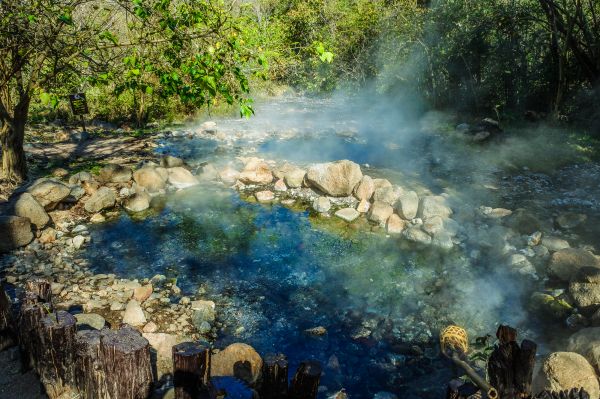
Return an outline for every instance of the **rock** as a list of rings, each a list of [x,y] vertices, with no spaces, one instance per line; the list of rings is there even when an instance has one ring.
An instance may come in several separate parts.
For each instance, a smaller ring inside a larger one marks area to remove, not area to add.
[[[425,232],[432,236],[442,231],[444,227],[444,223],[443,219],[439,216],[435,216],[425,220],[423,223],[422,228]]]
[[[141,212],[147,210],[150,206],[151,197],[145,192],[139,192],[128,198],[124,201],[123,205],[126,210],[130,212]]]
[[[178,189],[183,189],[191,187],[199,184],[199,180],[194,176],[193,176],[191,172],[186,169],[182,167],[174,167],[168,169],[168,183]]]
[[[133,326],[140,326],[145,325],[147,321],[143,311],[138,301],[132,298],[128,303],[125,309],[125,312],[123,316],[123,323],[129,324]]]
[[[56,205],[69,196],[71,189],[63,183],[51,180],[44,180],[39,183],[34,185],[27,190],[45,210],[50,210],[54,209]]]
[[[18,197],[18,198],[14,203],[14,212],[16,216],[24,217],[29,219],[31,223],[39,229],[43,228],[47,224],[50,219],[43,206],[29,193],[25,192]]]
[[[230,345],[223,350],[213,355],[211,361],[211,377],[222,376],[234,376],[247,382],[253,384],[259,379],[262,367],[262,360],[259,354],[249,345],[241,343],[235,343]]]
[[[321,213],[325,213],[329,211],[331,208],[331,204],[330,200],[326,197],[321,196],[314,200],[312,205],[314,210]]]
[[[410,191],[401,195],[396,203],[395,208],[399,215],[406,220],[411,220],[415,218],[417,214],[419,206],[419,198],[416,192]]]
[[[587,215],[567,212],[568,213],[563,213],[559,215],[556,219],[556,224],[562,229],[572,229],[584,223],[587,219]]]
[[[100,170],[98,177],[101,182],[106,183],[125,183],[130,181],[132,177],[132,171],[130,168],[115,164],[109,164]]]
[[[585,358],[577,353],[569,352],[555,352],[547,356],[542,362],[533,379],[533,392],[537,394],[544,390],[555,391],[560,391],[583,387],[592,398],[596,398],[600,397],[600,390],[597,378],[593,368]]]
[[[214,322],[216,317],[216,306],[213,301],[203,300],[197,300],[191,302],[192,316],[192,324],[200,331],[204,329],[203,323],[209,323],[209,330],[210,328],[210,324]]]
[[[175,335],[164,333],[149,333],[143,332],[142,336],[147,339],[153,351],[156,352],[156,356],[157,378],[160,379],[167,375],[172,374],[173,369],[172,352],[172,347],[187,340],[186,338]]]
[[[143,286],[135,288],[134,287],[133,298],[139,302],[142,303],[148,299],[152,294],[153,292],[153,288],[152,284],[148,284]]]
[[[151,192],[155,192],[165,188],[168,177],[168,172],[166,176],[157,168],[150,166],[145,166],[133,172],[133,177],[138,186],[142,187]]]
[[[305,333],[311,335],[318,336],[322,336],[328,333],[325,327],[321,326],[317,326],[309,329],[304,330]]]
[[[275,196],[273,192],[268,190],[264,190],[266,191],[260,191],[255,193],[255,198],[260,202],[270,202],[274,200]]]
[[[388,203],[380,201],[375,201],[372,205],[367,216],[368,220],[381,224],[387,223],[388,218],[393,214],[393,208]]]
[[[371,205],[369,201],[365,200],[361,200],[357,206],[356,209],[359,213],[367,213],[369,210]]]
[[[283,179],[280,179],[275,183],[274,188],[275,191],[283,192],[287,191],[287,187]]]
[[[111,303],[110,310],[113,311],[119,311],[124,310],[125,307],[123,303],[116,301],[115,301]]]
[[[591,327],[589,328],[583,328],[571,336],[568,341],[567,351],[568,351],[577,353],[585,357],[596,371],[600,371],[600,327]]]
[[[499,219],[512,215],[512,211],[508,209],[502,208],[494,208],[482,207],[482,213],[486,216],[493,219]]]
[[[398,200],[403,194],[403,189],[398,186],[391,186],[387,187],[383,187],[375,189],[373,196],[373,201],[385,202],[391,206],[395,206]]]
[[[538,219],[534,216],[523,209],[519,209],[515,211],[514,210],[512,215],[507,218],[507,225],[513,229],[520,233],[529,235],[536,231],[542,230],[542,225]]]
[[[115,192],[111,189],[107,187],[101,187],[85,202],[84,209],[89,213],[96,213],[104,209],[110,208],[114,206],[116,201],[116,196]]]
[[[153,321],[149,322],[143,327],[142,331],[145,333],[153,333],[157,331],[158,331],[158,327]]]
[[[304,180],[306,174],[306,170],[293,166],[291,166],[286,169],[286,167],[284,164],[283,171],[284,171],[283,178],[286,185],[291,188],[300,188]]]
[[[594,267],[581,267],[572,279],[569,285],[569,292],[574,300],[578,308],[586,308],[591,306],[600,305],[600,268]]]
[[[374,189],[375,190],[379,189],[380,188],[390,187],[393,185],[387,179],[375,178],[377,179],[373,179]]]
[[[63,201],[66,202],[75,203],[81,199],[86,193],[85,189],[82,186],[78,185],[74,185],[70,186],[71,190],[69,196]]]
[[[0,230],[2,233],[2,239],[0,239],[0,253],[10,251],[28,244],[32,241],[34,237],[32,232],[30,220],[27,218],[16,216],[0,216]]]
[[[79,249],[81,248],[85,241],[85,237],[82,236],[82,235],[78,235],[74,237],[72,241],[73,242],[73,246],[75,249]]]
[[[553,253],[550,259],[548,267],[548,272],[563,281],[569,281],[579,269],[586,266],[600,268],[600,260],[592,253],[584,249],[566,248]]]
[[[166,155],[161,158],[160,165],[165,168],[171,168],[180,167],[184,166],[184,161],[180,158],[169,155]]]
[[[267,184],[271,183],[273,179],[273,175],[268,164],[262,160],[256,158],[252,158],[247,162],[245,167],[243,171],[239,174],[238,178],[242,183],[247,184]]]
[[[235,183],[238,178],[240,173],[236,170],[229,166],[227,166],[227,167],[220,171],[218,175],[219,179],[223,182],[227,184],[231,184]]]
[[[87,330],[91,329],[100,330],[104,327],[106,323],[105,319],[101,316],[97,314],[91,313],[82,313],[80,314],[76,314],[75,316],[77,323],[77,328],[80,330]]]
[[[69,173],[66,169],[62,168],[57,168],[52,171],[52,176],[59,178],[63,178],[67,176]]]
[[[214,165],[210,163],[208,163],[200,168],[198,178],[201,180],[206,181],[210,181],[217,180],[219,172],[218,171]]]
[[[76,173],[69,178],[69,183],[70,185],[81,184],[81,183],[93,180],[92,176],[89,172],[85,171],[84,171]]]
[[[361,214],[356,210],[352,208],[343,208],[335,212],[335,216],[339,217],[347,222],[351,222],[358,218]]]
[[[58,296],[63,290],[65,286],[64,284],[54,282],[52,283],[51,284],[51,291],[54,296]]]
[[[542,232],[538,231],[532,233],[527,239],[528,246],[533,247],[538,246],[541,242],[542,236]]]
[[[388,234],[401,234],[404,230],[406,227],[407,222],[406,221],[401,219],[398,215],[394,213],[394,214],[390,215],[386,223],[386,230]]]
[[[452,210],[447,206],[445,204],[445,199],[440,196],[424,196],[420,201],[418,210],[417,215],[420,218],[424,219],[424,220],[435,216],[439,216],[443,218],[447,218],[452,214]]]
[[[433,235],[431,244],[436,247],[446,250],[451,250],[454,246],[454,244],[452,240],[452,236],[447,232],[445,231],[441,231]]]
[[[375,188],[373,180],[370,176],[364,175],[360,181],[353,191],[354,196],[359,200],[364,200],[369,201],[373,195]]]
[[[51,243],[55,242],[55,241],[57,237],[57,231],[52,228],[48,228],[44,230],[43,229],[42,233],[39,238],[40,243],[45,244]]]
[[[556,319],[563,319],[572,313],[574,309],[568,303],[561,299],[554,298],[553,296],[539,292],[534,292],[530,299],[529,306],[532,311],[545,313],[552,316]]]
[[[314,187],[331,196],[347,196],[351,195],[355,187],[361,180],[363,176],[359,165],[349,160],[343,160],[334,162],[317,164],[311,166],[308,170],[306,175],[306,179],[310,186]]]
[[[106,218],[101,214],[99,213],[95,213],[95,214],[91,216],[90,221],[92,223],[100,223],[105,222]]]
[[[416,225],[404,230],[403,234],[404,238],[408,240],[419,244],[428,245],[432,243],[432,237],[427,234],[427,233],[423,231],[419,225]]]
[[[553,252],[558,251],[562,249],[570,248],[570,247],[569,243],[565,240],[556,237],[546,236],[541,239],[542,246],[543,244],[548,250]]]

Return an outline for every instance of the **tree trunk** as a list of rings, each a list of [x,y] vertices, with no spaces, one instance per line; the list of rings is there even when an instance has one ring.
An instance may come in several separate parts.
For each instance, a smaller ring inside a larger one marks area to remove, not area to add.
[[[17,182],[21,181],[27,178],[27,170],[26,159],[24,149],[24,141],[25,127],[27,116],[26,114],[18,114],[10,120],[4,120],[0,133],[0,140],[2,148],[2,162],[1,177],[10,181]]]

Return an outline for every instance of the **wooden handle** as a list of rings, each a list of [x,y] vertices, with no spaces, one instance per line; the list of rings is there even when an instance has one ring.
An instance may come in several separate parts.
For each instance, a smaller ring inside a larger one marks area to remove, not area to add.
[[[467,363],[459,358],[458,353],[453,353],[451,357],[452,361],[458,366],[461,367],[473,382],[477,386],[486,393],[489,399],[498,399],[498,394],[497,390],[493,387],[482,377]]]

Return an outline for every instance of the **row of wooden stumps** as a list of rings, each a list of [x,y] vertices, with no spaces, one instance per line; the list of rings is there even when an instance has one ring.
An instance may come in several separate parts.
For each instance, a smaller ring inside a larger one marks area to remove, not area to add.
[[[537,346],[533,341],[524,339],[519,346],[517,342],[517,330],[511,327],[500,324],[496,334],[498,342],[487,362],[487,372],[489,384],[497,390],[497,399],[591,399],[588,393],[581,389],[573,389],[569,391],[557,392],[546,391],[533,395],[532,390],[532,384]],[[469,383],[465,383],[461,380],[453,380],[448,386],[447,399],[488,398],[487,393],[480,391],[479,387]]]
[[[28,281],[24,294],[20,297],[21,305],[18,316],[14,317],[10,300],[0,284],[0,350],[18,341],[24,365],[33,368],[38,374],[47,394],[51,399],[66,395],[83,398],[118,399],[144,399],[150,396],[153,383],[153,376],[149,342],[132,326],[123,325],[117,330],[110,329],[77,331],[76,320],[69,312],[53,310],[51,286],[46,280]],[[316,399],[321,373],[320,363],[310,361],[302,362],[288,387],[288,362],[284,355],[266,355],[263,362],[262,379],[256,387],[250,387],[234,377],[210,377],[211,351],[209,347],[197,342],[185,342],[173,347],[173,381],[176,399],[225,399],[229,397],[272,399],[278,398],[297,399]],[[238,369],[242,370],[248,365],[240,364]]]

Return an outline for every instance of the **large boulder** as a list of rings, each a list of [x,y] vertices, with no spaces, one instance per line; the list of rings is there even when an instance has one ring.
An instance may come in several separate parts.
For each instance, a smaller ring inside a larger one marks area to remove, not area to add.
[[[0,253],[10,251],[28,244],[33,240],[33,232],[32,234],[30,219],[18,216],[0,216],[0,230],[2,233],[2,237],[0,240]]]
[[[293,188],[297,188],[301,187],[304,180],[306,174],[306,170],[293,166],[292,166],[284,170],[283,177],[284,181],[288,187]],[[284,167],[285,169],[285,164]]]
[[[145,191],[141,191],[126,199],[123,205],[126,210],[130,212],[141,212],[148,209],[150,206],[151,197]]]
[[[169,168],[180,167],[184,166],[185,163],[184,163],[183,159],[169,155],[166,155],[161,158],[161,166],[165,168]]]
[[[368,220],[381,224],[385,224],[390,216],[393,214],[393,208],[388,203],[380,201],[375,201],[372,205],[367,215]]]
[[[577,271],[583,267],[593,267],[600,268],[600,260],[591,252],[583,249],[571,248],[565,248],[552,254],[548,266],[548,272],[555,277],[563,281],[570,281],[575,275]]]
[[[447,218],[452,214],[452,210],[445,204],[445,198],[440,196],[425,196],[420,200],[417,216],[423,219],[427,219],[435,216],[439,216],[443,218]]]
[[[109,164],[102,168],[99,173],[98,177],[101,182],[108,183],[125,183],[130,181],[132,177],[132,171],[129,167],[125,167],[121,165],[113,164]]]
[[[381,187],[374,190],[373,196],[373,200],[376,201],[384,202],[392,206],[395,206],[398,200],[403,194],[403,189],[398,186],[388,186],[386,187]]]
[[[575,352],[585,357],[594,368],[600,373],[600,327],[591,327],[582,329],[575,333],[569,338],[568,343],[567,350],[571,352]]]
[[[55,208],[57,204],[66,198],[70,194],[71,190],[67,185],[53,180],[45,180],[34,185],[27,190],[37,201],[42,206],[47,210],[51,210]]]
[[[577,353],[569,352],[555,352],[546,357],[542,362],[533,379],[533,390],[536,394],[545,390],[554,391],[558,391],[569,390],[573,388],[583,388],[587,391],[591,398],[598,398],[600,395],[600,390],[597,377],[593,368],[585,358]]]
[[[411,220],[415,218],[417,214],[419,206],[419,197],[415,191],[410,191],[401,195],[396,203],[395,208],[399,215],[406,220]]]
[[[39,229],[43,228],[49,221],[49,217],[42,205],[29,193],[25,192],[18,197],[14,204],[14,215],[28,218],[32,224],[34,224]]]
[[[375,188],[373,180],[370,176],[364,175],[358,185],[354,188],[353,192],[355,197],[359,200],[365,200],[369,201],[373,195]]]
[[[110,208],[114,206],[116,201],[116,196],[115,192],[111,189],[107,187],[101,187],[85,202],[84,209],[89,213],[95,213],[99,212],[104,209]]]
[[[152,351],[156,353],[157,378],[160,379],[164,376],[172,373],[173,364],[172,355],[173,357],[172,348],[176,345],[189,339],[172,334],[144,332],[142,335],[149,343]]]
[[[541,240],[541,244],[545,246],[550,251],[557,251],[568,248],[570,247],[569,243],[565,240],[557,237],[548,236],[544,236]]]
[[[355,187],[361,180],[363,176],[359,165],[349,160],[343,160],[334,162],[317,164],[311,166],[308,170],[306,175],[306,179],[310,186],[314,187],[331,196],[347,196],[351,195]]]
[[[165,188],[168,174],[163,173],[157,168],[150,166],[145,166],[133,172],[133,177],[138,186],[142,187],[151,192],[155,192]]]
[[[178,189],[182,189],[194,186],[200,183],[198,180],[191,172],[186,169],[182,167],[174,167],[168,169],[168,182],[173,186]]]
[[[574,300],[576,305],[581,308],[585,308],[600,305],[600,268],[592,267],[584,267],[579,269],[569,284],[569,292]]]
[[[267,184],[271,183],[273,179],[273,175],[268,164],[262,160],[257,158],[250,158],[246,164],[243,171],[239,174],[238,178],[242,183],[247,184]]]
[[[213,355],[211,361],[211,377],[222,376],[234,376],[253,385],[260,377],[262,365],[262,359],[258,353],[249,345],[241,343],[235,343],[230,345],[223,350]]]

